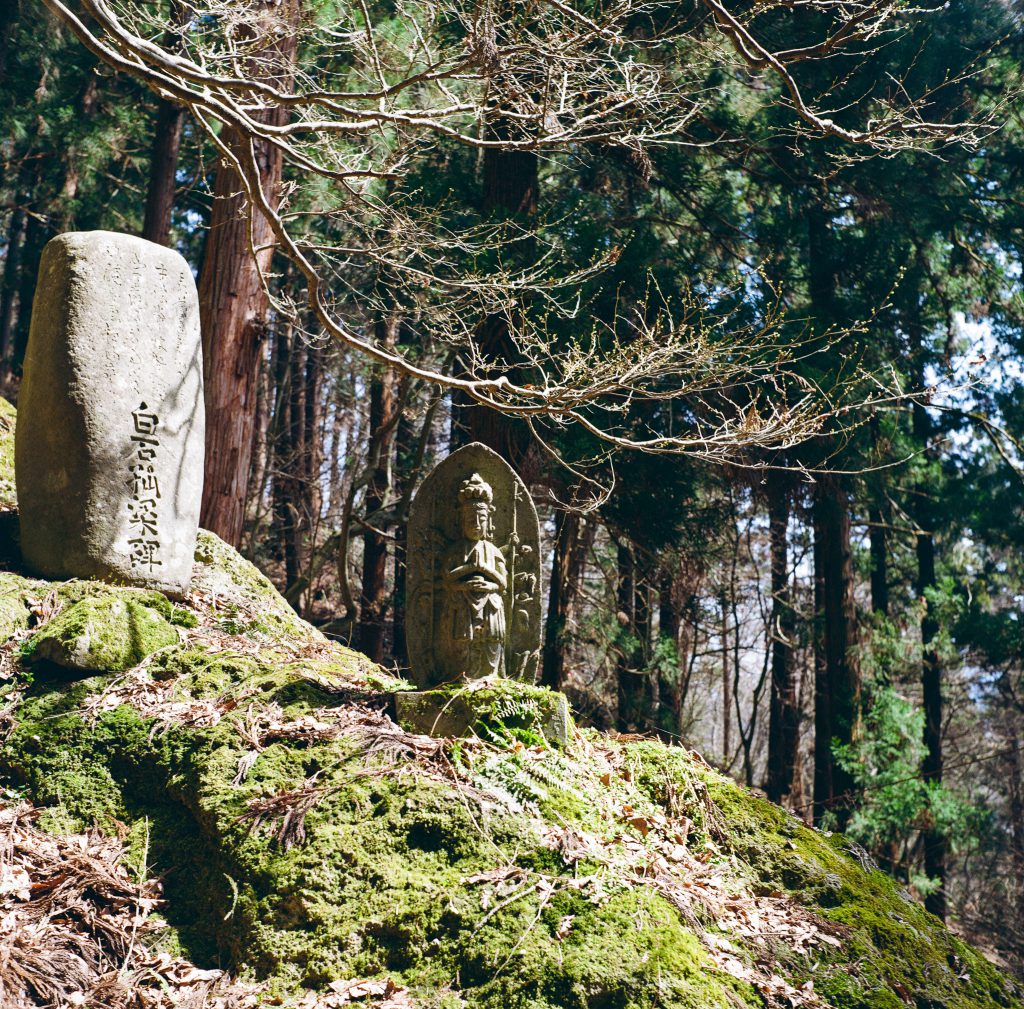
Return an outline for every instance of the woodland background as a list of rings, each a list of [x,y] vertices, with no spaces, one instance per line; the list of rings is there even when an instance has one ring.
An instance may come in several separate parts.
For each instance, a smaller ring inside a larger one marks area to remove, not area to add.
[[[63,230],[118,229],[174,246],[196,269],[207,349],[212,441],[203,522],[257,562],[301,614],[383,664],[403,668],[404,521],[419,479],[453,447],[479,437],[500,448],[530,483],[541,510],[546,572],[542,682],[567,692],[584,722],[679,741],[814,824],[845,831],[922,900],[1019,972],[1024,971],[1024,649],[1022,324],[1024,104],[1011,100],[1024,50],[1019,8],[993,1],[956,0],[846,69],[868,85],[935,88],[962,119],[996,115],[1000,124],[971,143],[847,156],[840,140],[792,131],[771,77],[702,67],[709,100],[687,146],[581,144],[555,155],[476,148],[436,138],[387,194],[443,217],[455,233],[499,222],[505,243],[454,251],[485,272],[536,256],[539,244],[557,242],[581,270],[578,311],[553,323],[552,347],[591,332],[596,319],[614,334],[635,306],[642,316],[655,291],[663,303],[711,305],[709,331],[725,334],[727,352],[769,366],[779,348],[794,348],[786,378],[833,392],[821,421],[788,444],[660,454],[618,450],[575,425],[528,426],[330,341],[303,307],[282,311],[299,281],[293,266],[260,247],[271,290],[262,290],[239,213],[243,198],[218,153],[186,112],[103,66],[38,2],[10,0],[0,10],[0,361],[7,395],[15,403],[40,253]],[[458,356],[436,314],[380,265],[347,270],[339,309],[349,329],[433,368]],[[712,377],[702,385],[622,410],[646,432],[673,433],[733,393]],[[290,169],[270,151],[263,166],[270,189],[287,194]],[[510,316],[476,319],[492,347],[507,344]],[[325,17],[329,3],[284,3],[283,17]],[[174,4],[169,23],[198,32],[202,11]],[[366,18],[397,32],[394,8],[363,4]],[[314,212],[305,225],[322,243],[345,244]]]

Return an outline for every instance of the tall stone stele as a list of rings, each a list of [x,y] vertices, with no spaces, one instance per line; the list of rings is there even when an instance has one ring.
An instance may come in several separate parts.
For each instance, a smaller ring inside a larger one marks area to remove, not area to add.
[[[181,594],[190,583],[198,525],[204,462],[204,405],[198,297],[188,263],[177,252],[132,236],[98,231],[64,234],[50,241],[43,252],[18,407],[15,463],[22,553],[29,568],[50,578],[99,578]]]
[[[540,645],[540,584],[539,529],[536,509],[524,484],[499,454],[476,442],[453,453],[430,473],[414,498],[409,519],[407,566],[407,638],[413,679],[421,688],[497,675],[534,682]]]

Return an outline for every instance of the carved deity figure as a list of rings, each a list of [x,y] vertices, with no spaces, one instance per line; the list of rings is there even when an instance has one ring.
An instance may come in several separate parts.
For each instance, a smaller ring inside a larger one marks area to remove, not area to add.
[[[457,506],[461,537],[447,550],[441,567],[442,593],[439,644],[447,668],[474,679],[502,671],[506,636],[505,596],[508,588],[506,562],[501,549],[492,541],[493,490],[479,473],[474,473],[459,486]]]
[[[412,504],[408,529],[406,630],[412,677],[420,687],[428,687],[496,675],[528,680],[535,678],[540,642],[540,606],[539,527],[535,507],[523,482],[501,457],[485,446],[474,442],[455,451],[426,477]]]

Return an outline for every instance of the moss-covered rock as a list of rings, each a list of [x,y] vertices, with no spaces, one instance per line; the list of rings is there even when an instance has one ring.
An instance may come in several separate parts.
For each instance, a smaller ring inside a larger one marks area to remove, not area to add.
[[[13,509],[17,506],[14,463],[14,433],[16,421],[16,409],[0,395],[0,511]]]
[[[114,594],[84,598],[63,610],[27,641],[23,650],[23,657],[32,663],[46,661],[66,669],[84,672],[124,672],[158,650],[179,643],[178,631],[156,610],[135,598]]]
[[[262,575],[215,537],[201,535],[193,593],[184,601],[93,582],[46,583],[12,572],[0,574],[0,628],[15,675],[0,683],[0,787],[17,790],[42,809],[39,824],[56,833],[96,826],[128,840],[131,863],[161,875],[175,947],[203,965],[224,964],[260,982],[260,1004],[289,1005],[303,990],[354,978],[391,978],[420,1009],[699,1009],[800,1006],[846,1009],[989,1009],[1022,1005],[1013,983],[835,836],[824,835],[739,787],[681,747],[570,730],[564,747],[550,747],[536,718],[551,696],[519,684],[483,686],[470,739],[437,739],[404,730],[387,716],[392,697],[409,686],[303,623]],[[23,651],[31,658],[68,653],[89,678],[22,675],[15,662]]]
[[[10,640],[18,633],[27,630],[31,622],[33,606],[37,604],[40,590],[45,587],[45,583],[37,583],[32,579],[10,572],[0,572],[0,642]]]
[[[321,633],[299,617],[266,576],[213,533],[200,529],[196,549],[192,589],[193,595],[208,600],[223,630],[229,633],[247,633],[267,639],[286,638],[292,641],[323,643],[325,639]]]
[[[394,720],[407,730],[437,737],[459,737],[476,734],[491,738],[515,738],[528,745],[566,745],[571,735],[573,725],[566,698],[562,694],[543,688],[503,679],[488,680],[425,691],[395,692],[392,708]]]

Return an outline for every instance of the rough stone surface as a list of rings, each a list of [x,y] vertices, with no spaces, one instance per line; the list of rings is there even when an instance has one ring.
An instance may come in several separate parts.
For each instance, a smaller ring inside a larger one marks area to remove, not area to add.
[[[198,301],[194,281],[185,259],[171,250],[131,236],[99,231],[62,234],[47,245],[42,258],[19,402],[15,457],[22,551],[27,566],[46,576],[99,578],[180,593],[187,589],[191,576],[201,498],[204,444],[204,411]]]
[[[539,527],[535,506],[523,482],[499,455],[478,442],[457,450],[434,469],[417,492],[410,514],[408,537],[407,637],[413,678],[423,687],[496,675],[530,681],[535,678],[540,641],[540,588]]]

